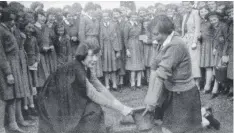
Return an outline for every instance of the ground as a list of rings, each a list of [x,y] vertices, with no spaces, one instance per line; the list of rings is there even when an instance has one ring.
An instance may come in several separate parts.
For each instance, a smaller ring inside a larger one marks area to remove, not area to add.
[[[202,105],[208,105],[212,107],[214,115],[214,117],[220,121],[221,125],[221,126],[220,130],[210,129],[204,130],[204,133],[232,133],[233,131],[233,104],[226,96],[222,95],[212,100],[210,100],[210,96],[209,94],[203,95],[205,94],[201,93],[201,97]],[[119,113],[110,109],[108,109],[104,108],[105,114],[105,122],[108,127],[110,127],[110,130],[114,133],[136,133],[136,125],[132,124],[125,126],[124,126],[118,123],[124,118],[126,119],[126,117],[124,117]],[[133,107],[137,107],[143,105],[143,100],[146,93],[146,91],[147,87],[142,87],[144,88],[133,91],[128,88],[125,88],[121,93],[119,92],[113,92],[114,95],[122,102],[129,106]],[[38,121],[36,121],[36,126],[28,128],[21,128],[27,131],[26,133],[37,133],[37,129]],[[129,116],[127,119],[131,119]]]

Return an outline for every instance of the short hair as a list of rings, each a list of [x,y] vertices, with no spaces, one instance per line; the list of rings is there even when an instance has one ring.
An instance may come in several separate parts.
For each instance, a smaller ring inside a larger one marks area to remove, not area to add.
[[[187,2],[188,2],[193,5],[194,5],[194,1],[182,1],[182,3]]]
[[[35,10],[38,6],[42,6],[43,9],[44,7],[43,3],[36,1],[37,2],[33,2],[30,7],[31,7],[32,10]]]
[[[122,14],[121,10],[119,8],[115,8],[114,7],[113,12],[120,12],[118,13]]]
[[[82,61],[85,59],[88,54],[88,50],[92,50],[93,52],[93,54],[98,54],[100,51],[100,47],[96,45],[91,44],[89,41],[85,41],[81,43],[78,47],[76,53],[76,60],[81,62]]]
[[[209,11],[209,9],[208,5],[204,5],[204,6],[198,8],[198,10],[205,9]]]
[[[173,33],[172,32],[175,28],[174,23],[165,15],[159,15],[155,17],[150,23],[148,27],[148,29],[151,33],[152,31],[152,29],[157,26],[158,26],[159,32],[165,34],[169,35],[169,34]]]
[[[98,8],[102,9],[101,5],[97,4],[95,4],[95,10],[99,9]]]
[[[82,7],[80,3],[73,3],[71,7],[73,10],[78,11],[82,11]]]
[[[44,11],[42,10],[38,10],[35,14],[34,18],[36,22],[38,20],[38,16],[39,14],[46,17],[46,15]]]
[[[94,3],[93,2],[89,2],[85,5],[84,10],[86,12],[92,10],[96,10],[96,7]]]
[[[2,8],[6,8],[8,5],[6,1],[0,1],[0,5]]]
[[[167,4],[166,6],[166,10],[171,9],[177,11],[178,6],[174,4]]]
[[[2,12],[1,22],[6,22],[14,20],[11,18],[11,14],[14,15],[15,15],[9,8],[5,8]]]
[[[112,14],[111,10],[106,10],[108,9],[102,11],[102,16],[104,13],[108,13],[108,15],[111,19],[112,15]]]

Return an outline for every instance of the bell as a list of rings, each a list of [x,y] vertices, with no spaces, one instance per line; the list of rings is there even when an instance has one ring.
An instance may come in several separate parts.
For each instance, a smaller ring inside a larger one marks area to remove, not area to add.
[[[133,116],[132,114],[133,120],[134,120],[138,131],[147,131],[151,130],[154,126],[153,119],[154,121],[154,114],[153,112],[149,112],[149,111],[144,114],[146,115],[142,115],[146,108],[144,107],[140,107],[133,110]]]

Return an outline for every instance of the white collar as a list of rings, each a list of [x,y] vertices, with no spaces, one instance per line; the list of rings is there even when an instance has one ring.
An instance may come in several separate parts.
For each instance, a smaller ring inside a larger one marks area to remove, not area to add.
[[[93,18],[91,16],[84,12],[83,14],[88,17],[88,18],[92,20]]]
[[[42,27],[42,25],[38,22],[37,21],[34,25],[39,28],[41,29]]]
[[[136,26],[137,24],[137,22],[129,21],[130,22],[133,27],[135,23]]]
[[[172,38],[174,35],[174,31],[172,31],[172,33],[167,37],[162,46],[164,47],[170,43],[172,39]]]
[[[104,26],[107,27],[109,26],[110,22],[109,21],[107,22],[103,22]]]

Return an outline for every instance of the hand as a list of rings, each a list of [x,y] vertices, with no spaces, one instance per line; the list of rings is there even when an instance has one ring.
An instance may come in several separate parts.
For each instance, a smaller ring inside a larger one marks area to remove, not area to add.
[[[197,44],[195,43],[193,43],[191,47],[193,51],[194,50],[197,48]]]
[[[38,66],[38,62],[35,62],[33,65],[33,66],[36,70]]]
[[[51,51],[54,51],[54,46],[51,46],[49,47]]]
[[[7,83],[10,84],[14,84],[14,78],[12,74],[11,74],[7,76]]]
[[[155,39],[152,43],[152,44],[157,45],[158,43],[157,39],[156,41]]]
[[[143,43],[148,43],[148,39],[143,39]]]
[[[116,58],[120,58],[120,52],[117,52],[116,54]]]
[[[131,54],[129,50],[127,48],[126,53],[127,57],[131,58],[129,57],[131,57]]]
[[[47,52],[48,51],[50,50],[50,47],[43,47],[43,50]]]
[[[127,106],[124,105],[123,110],[121,112],[124,116],[128,116],[133,114],[133,108],[131,108]]]
[[[24,39],[26,39],[26,35],[22,32],[20,32],[20,36]]]
[[[78,38],[74,36],[70,39],[73,41],[77,41],[78,39]]]
[[[222,62],[224,63],[228,63],[229,59],[229,57],[227,56],[222,56]]]
[[[143,117],[147,112],[153,112],[155,108],[155,106],[149,105],[147,105],[145,110],[142,114]]]
[[[215,48],[213,51],[213,55],[216,55],[217,54],[217,50]]]

